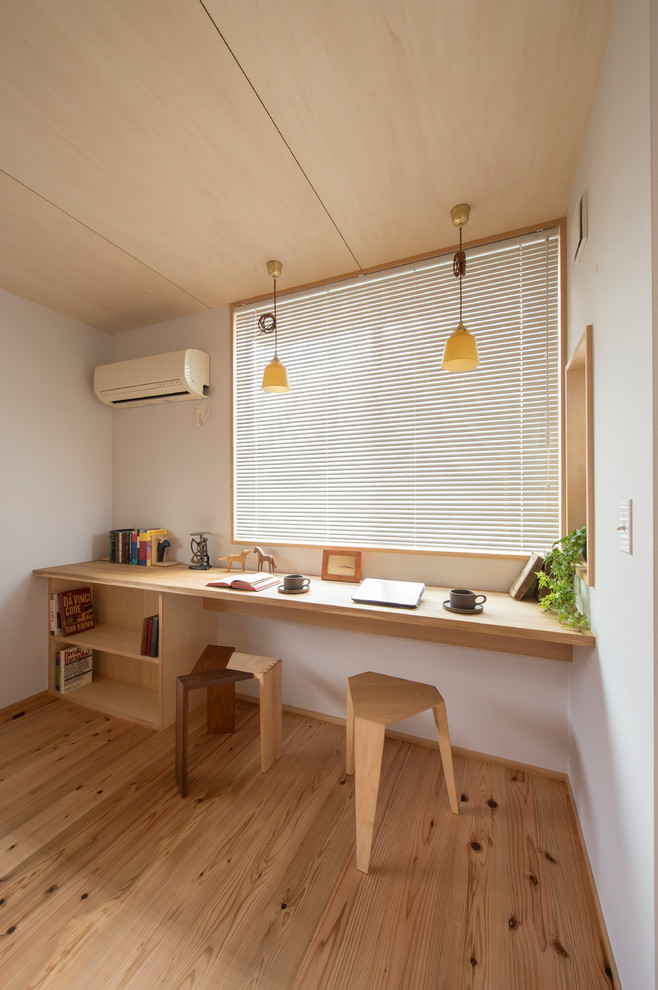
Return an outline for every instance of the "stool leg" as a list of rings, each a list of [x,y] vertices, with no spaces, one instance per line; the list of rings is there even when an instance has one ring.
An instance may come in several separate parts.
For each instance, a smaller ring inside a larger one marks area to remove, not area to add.
[[[282,751],[282,664],[279,662],[265,672],[259,680],[260,706],[260,730],[261,772],[265,772],[280,758]]]
[[[452,755],[445,702],[441,702],[432,708],[438,740],[449,799],[450,809],[453,814],[459,813],[454,774]]]
[[[185,797],[187,792],[187,767],[188,745],[188,690],[178,678],[176,684],[176,778],[181,797]]]
[[[368,872],[372,844],[384,742],[385,726],[356,716],[354,723],[356,835],[356,866],[363,874]]]
[[[214,733],[233,733],[235,729],[235,683],[230,683],[209,687],[207,691],[207,731]]]
[[[350,775],[354,774],[354,710],[350,687],[348,681],[346,705],[346,774]]]

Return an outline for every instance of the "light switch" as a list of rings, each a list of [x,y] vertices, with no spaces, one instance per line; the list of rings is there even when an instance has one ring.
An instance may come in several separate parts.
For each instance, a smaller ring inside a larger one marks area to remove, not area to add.
[[[621,551],[632,554],[632,499],[619,501],[619,521],[617,529],[619,536],[619,547]]]

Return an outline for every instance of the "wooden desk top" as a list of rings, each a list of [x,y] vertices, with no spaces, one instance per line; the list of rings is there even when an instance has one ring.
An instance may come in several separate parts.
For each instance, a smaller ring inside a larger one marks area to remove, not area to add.
[[[308,594],[283,595],[275,587],[256,592],[209,588],[207,582],[228,576],[223,568],[195,572],[182,563],[166,567],[142,567],[112,564],[103,560],[36,569],[33,574],[45,577],[149,590],[167,594],[190,595],[203,598],[203,608],[318,626],[324,626],[479,649],[567,661],[573,661],[573,646],[593,647],[595,635],[562,628],[553,616],[542,612],[534,600],[515,601],[507,593],[489,592],[483,613],[465,616],[449,612],[441,604],[448,598],[449,588],[427,587],[418,609],[411,610],[354,603],[350,598],[357,584],[325,581],[313,576]],[[240,577],[243,573],[233,569],[231,577]]]

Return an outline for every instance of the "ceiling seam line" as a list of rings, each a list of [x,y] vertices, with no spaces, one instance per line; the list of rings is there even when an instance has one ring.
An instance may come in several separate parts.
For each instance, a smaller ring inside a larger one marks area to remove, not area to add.
[[[179,285],[160,272],[153,268],[145,262],[117,244],[94,228],[47,198],[11,174],[0,168],[0,174],[6,175],[10,179],[15,182],[53,208],[98,237],[114,248],[152,273],[165,281],[170,285],[209,310],[215,308]]]
[[[220,38],[250,87],[284,144],[307,183],[359,269],[361,272],[363,268],[336,222],[289,144],[260,95],[210,13],[203,0],[198,0]]]

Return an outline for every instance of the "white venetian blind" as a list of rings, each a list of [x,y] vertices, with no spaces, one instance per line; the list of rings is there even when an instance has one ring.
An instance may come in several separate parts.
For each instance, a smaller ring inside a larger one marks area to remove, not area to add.
[[[473,372],[456,374],[440,370],[444,342],[458,322],[458,283],[453,274],[451,255],[286,296],[277,293],[279,355],[288,371],[291,393],[273,396],[260,390],[263,369],[273,355],[273,336],[258,335],[258,315],[272,310],[271,300],[236,308],[234,332],[234,539],[246,542],[493,552],[520,552],[548,548],[559,535],[559,297],[558,230],[550,231],[467,250],[463,320],[477,339],[481,366]]]

